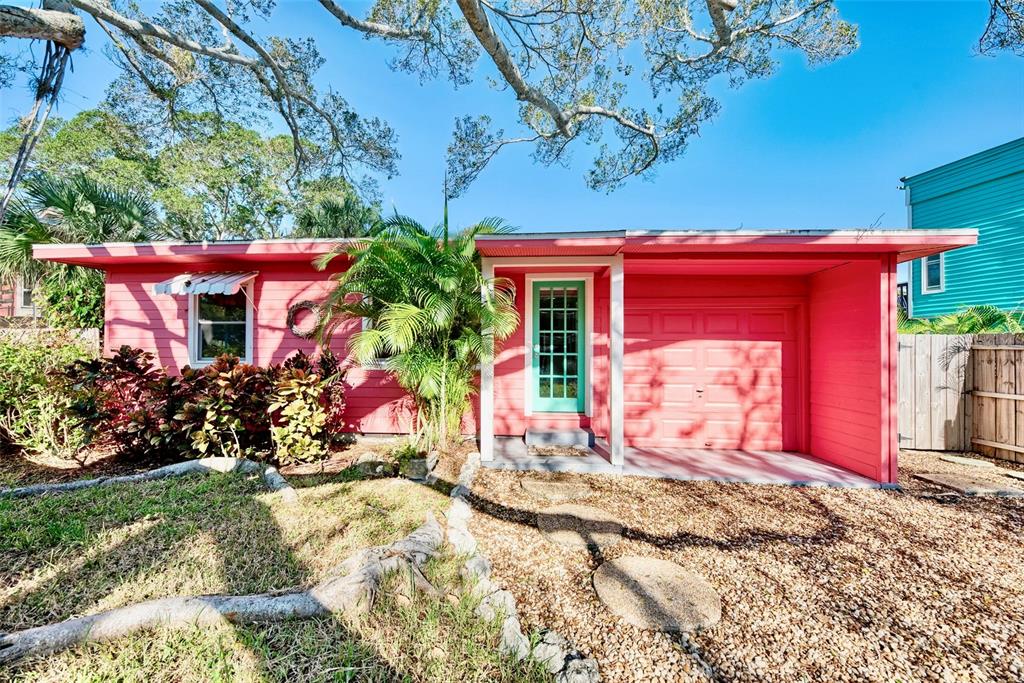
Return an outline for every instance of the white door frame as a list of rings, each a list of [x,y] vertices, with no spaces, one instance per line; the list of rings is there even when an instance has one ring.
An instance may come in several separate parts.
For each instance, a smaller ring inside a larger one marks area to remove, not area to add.
[[[524,318],[523,322],[524,336],[525,389],[524,402],[524,414],[528,416],[532,415],[533,381],[532,366],[533,348],[533,294],[534,284],[538,281],[583,281],[585,289],[584,296],[585,315],[584,320],[584,363],[586,380],[583,415],[592,416],[593,378],[594,274],[587,272],[559,272],[557,273],[526,273],[525,280]]]
[[[624,460],[624,416],[623,383],[624,327],[624,260],[621,254],[609,256],[481,257],[481,267],[483,276],[487,282],[492,282],[496,268],[521,268],[548,267],[565,268],[564,271],[527,273],[524,303],[524,338],[526,391],[524,407],[525,415],[532,414],[532,292],[534,281],[548,279],[581,279],[585,281],[585,307],[586,363],[590,378],[585,399],[585,415],[592,415],[593,377],[593,289],[594,273],[573,271],[580,267],[608,267],[610,271],[609,366],[609,440],[612,465],[622,465]],[[494,358],[481,365],[480,423],[479,428],[481,459],[490,462],[494,456]]]

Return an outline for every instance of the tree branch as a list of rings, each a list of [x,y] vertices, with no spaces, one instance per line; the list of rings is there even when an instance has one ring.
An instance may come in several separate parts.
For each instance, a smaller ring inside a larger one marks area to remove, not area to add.
[[[2,5],[0,9],[0,36],[45,40],[58,43],[70,50],[75,50],[83,44],[85,37],[85,27],[81,18],[69,12],[40,9],[33,9]]]
[[[343,25],[368,34],[390,39],[403,40],[428,40],[430,35],[429,31],[422,29],[402,29],[372,21],[361,20],[350,14],[333,0],[319,0],[320,4],[339,20]]]
[[[573,134],[569,118],[556,103],[539,90],[527,84],[514,59],[501,39],[494,30],[487,17],[486,12],[479,0],[456,0],[471,30],[505,80],[512,88],[519,100],[532,104],[548,114],[559,131],[570,138]]]

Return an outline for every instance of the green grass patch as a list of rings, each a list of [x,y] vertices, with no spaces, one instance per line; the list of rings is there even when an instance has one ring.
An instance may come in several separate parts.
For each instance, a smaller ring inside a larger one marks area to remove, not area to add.
[[[399,479],[329,481],[302,489],[300,505],[288,507],[266,492],[259,479],[230,474],[215,474],[147,483],[112,486],[66,494],[0,502],[0,631],[21,629],[168,595],[215,593],[252,593],[314,584],[357,548],[392,542],[422,523],[428,510],[440,515],[447,507],[449,498],[436,490]],[[247,627],[142,634],[112,643],[91,645],[0,673],[0,678],[33,681],[241,681],[546,680],[543,673],[496,655],[497,625],[481,624],[467,599],[431,598],[409,591],[409,598],[394,598],[384,591],[377,609],[354,624],[331,618]],[[428,564],[425,572],[442,592],[454,595],[460,583],[455,560],[445,556]]]

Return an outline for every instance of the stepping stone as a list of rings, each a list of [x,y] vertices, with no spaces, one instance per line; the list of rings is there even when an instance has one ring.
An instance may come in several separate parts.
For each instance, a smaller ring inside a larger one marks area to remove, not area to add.
[[[1001,474],[1005,476],[1020,480],[1024,480],[1024,471],[1012,470],[1001,470]]]
[[[953,455],[940,455],[939,459],[946,462],[962,465],[983,468],[994,468],[996,465],[990,461]]]
[[[643,629],[673,632],[688,632],[712,626],[721,619],[721,598],[712,586],[699,575],[670,561],[638,556],[625,556],[602,564],[593,575],[594,587],[602,603],[614,614],[630,624]]]
[[[616,518],[606,511],[587,506],[572,504],[564,504],[540,510],[537,515],[537,526],[548,540],[557,544],[570,547],[608,547],[620,541],[622,536],[622,525]]]
[[[560,481],[545,479],[522,478],[521,483],[522,489],[533,496],[553,502],[562,502],[581,499],[593,494],[593,489],[586,483],[579,481]]]
[[[1024,489],[1008,486],[986,479],[967,475],[946,473],[923,473],[915,475],[919,479],[948,488],[952,489],[964,495],[973,496],[1024,496]]]

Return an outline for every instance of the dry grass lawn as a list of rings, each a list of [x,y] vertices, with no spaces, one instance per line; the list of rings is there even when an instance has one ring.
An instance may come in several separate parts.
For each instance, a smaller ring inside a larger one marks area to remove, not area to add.
[[[944,469],[932,456],[907,454],[902,461],[904,491],[809,488],[665,481],[629,477],[525,474],[482,469],[473,491],[477,496],[471,528],[495,566],[495,578],[516,596],[527,629],[550,625],[600,661],[605,681],[769,680],[784,681],[1024,681],[1024,499],[935,498],[937,491],[913,478],[914,471]],[[638,630],[613,617],[595,597],[590,577],[603,560],[626,555],[641,555],[671,560],[704,576],[722,596],[723,618],[717,626],[688,638]],[[579,502],[612,512],[625,526],[624,540],[602,552],[551,545],[536,529],[536,511],[551,504],[522,490],[523,477],[583,478],[595,492]]]
[[[266,492],[258,478],[216,474],[135,485],[122,485],[22,500],[0,500],[0,631],[21,629],[170,594],[251,593],[313,584],[356,548],[395,541],[423,522],[427,510],[441,516],[449,504],[447,493],[399,479],[353,480],[350,473],[299,478],[301,504],[288,507]],[[426,574],[447,597],[437,600],[408,591],[411,598],[383,594],[373,613],[355,623],[326,619],[209,631],[153,633],[69,652],[0,672],[2,680],[247,681],[544,680],[543,676],[495,654],[498,628],[475,619],[470,601],[456,598],[459,582],[456,558],[444,554],[427,565]],[[395,587],[409,579],[392,577]]]

